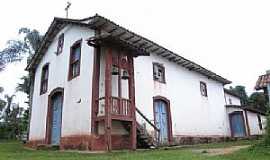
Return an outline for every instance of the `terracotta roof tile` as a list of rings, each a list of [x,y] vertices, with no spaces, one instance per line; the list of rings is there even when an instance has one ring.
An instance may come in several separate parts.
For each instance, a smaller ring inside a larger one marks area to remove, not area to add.
[[[267,85],[269,82],[270,84],[270,74],[264,74],[266,75],[259,76],[259,77],[256,83],[255,89],[258,90],[262,89],[268,86]]]

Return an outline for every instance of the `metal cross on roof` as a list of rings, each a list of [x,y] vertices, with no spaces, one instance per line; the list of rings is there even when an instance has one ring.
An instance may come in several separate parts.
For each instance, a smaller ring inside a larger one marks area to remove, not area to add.
[[[68,18],[68,12],[71,5],[71,3],[69,2],[67,2],[67,5],[65,9],[66,13],[66,18]]]

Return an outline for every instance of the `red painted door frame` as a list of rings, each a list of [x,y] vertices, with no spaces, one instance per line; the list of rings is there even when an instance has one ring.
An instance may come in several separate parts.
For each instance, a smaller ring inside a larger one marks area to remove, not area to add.
[[[172,144],[173,140],[172,127],[172,121],[171,114],[170,103],[169,99],[165,98],[167,97],[159,96],[154,96],[153,99],[153,107],[154,121],[155,127],[156,125],[155,109],[155,101],[160,100],[164,102],[165,102],[166,106],[167,115],[168,131],[168,140],[169,144]]]
[[[62,88],[58,87],[51,91],[51,92],[48,97],[48,106],[47,110],[46,125],[45,142],[46,144],[50,144],[51,142],[51,137],[52,121],[52,97],[55,95],[60,93],[62,96],[62,111],[63,113],[63,109],[64,105],[63,107],[64,97],[64,88]],[[61,121],[61,125],[60,123],[61,130],[60,133],[62,130],[62,119]],[[62,117],[62,112],[61,114],[61,119]],[[60,146],[61,144],[61,139],[60,141]]]

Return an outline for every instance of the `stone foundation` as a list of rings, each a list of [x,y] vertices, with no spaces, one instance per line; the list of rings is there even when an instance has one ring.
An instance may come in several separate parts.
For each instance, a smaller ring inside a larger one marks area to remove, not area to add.
[[[76,150],[90,150],[94,151],[101,150],[107,150],[107,144],[105,144],[105,139],[104,135],[97,135],[99,136],[91,135],[76,135],[72,136],[62,137],[60,143],[60,149],[63,150],[73,149]],[[169,145],[191,145],[198,144],[217,143],[233,141],[246,139],[248,140],[259,139],[263,136],[261,135],[253,135],[248,137],[234,138],[230,137],[212,136],[174,136],[173,138],[173,142]],[[131,140],[129,135],[112,135],[112,149],[114,150],[127,149],[131,149]],[[48,148],[48,146],[45,142],[45,140],[32,140],[34,141],[29,141],[24,145],[27,147],[35,149],[41,149]]]
[[[99,136],[93,135],[73,135],[71,136],[61,137],[59,149],[64,150],[72,149],[77,150],[94,150],[92,151],[101,150],[107,150],[107,144],[105,143],[105,139],[104,135],[97,135]],[[131,149],[131,140],[129,135],[112,135],[112,148],[113,150],[126,149]],[[33,141],[28,141],[25,145],[25,146],[30,148],[37,149],[49,148],[50,146],[46,144],[45,140],[31,140]]]
[[[38,149],[39,144],[40,145],[44,145],[45,143],[45,139],[43,140],[35,140],[27,141],[25,145],[25,146],[29,148]]]
[[[194,136],[196,137],[190,136],[177,136],[173,138],[173,145],[191,145],[198,144],[215,143],[224,142],[229,141],[230,137],[223,137],[215,136],[211,137],[199,136]]]
[[[188,145],[201,144],[214,143],[218,143],[234,141],[241,140],[251,140],[258,139],[262,137],[262,135],[251,135],[253,136],[246,137],[242,137],[236,138],[232,137],[214,136],[177,136],[173,137],[173,140],[172,145]]]

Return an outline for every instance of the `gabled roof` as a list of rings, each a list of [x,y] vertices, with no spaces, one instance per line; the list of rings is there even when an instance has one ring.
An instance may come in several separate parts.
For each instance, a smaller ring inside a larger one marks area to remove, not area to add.
[[[270,82],[270,74],[267,74],[263,75],[259,76],[259,77],[256,83],[255,89],[258,90],[266,88],[267,86]]]
[[[58,32],[68,24],[71,24],[85,27],[93,29],[98,29],[106,32],[109,36],[115,40],[121,41],[131,46],[140,50],[144,54],[148,54],[152,53],[167,59],[170,61],[182,66],[183,67],[195,72],[199,73],[209,78],[217,81],[223,84],[228,84],[232,82],[203,67],[198,64],[183,57],[161,46],[160,45],[125,28],[120,26],[113,22],[99,15],[95,15],[95,16],[79,20],[73,19],[55,18],[46,33],[42,43],[40,47],[35,54],[28,65],[26,69],[29,70],[35,69],[38,64],[48,48],[54,37]],[[92,40],[96,40],[96,38],[92,36]]]
[[[224,92],[230,95],[234,96],[238,98],[241,98],[240,95],[232,90],[224,88]]]

